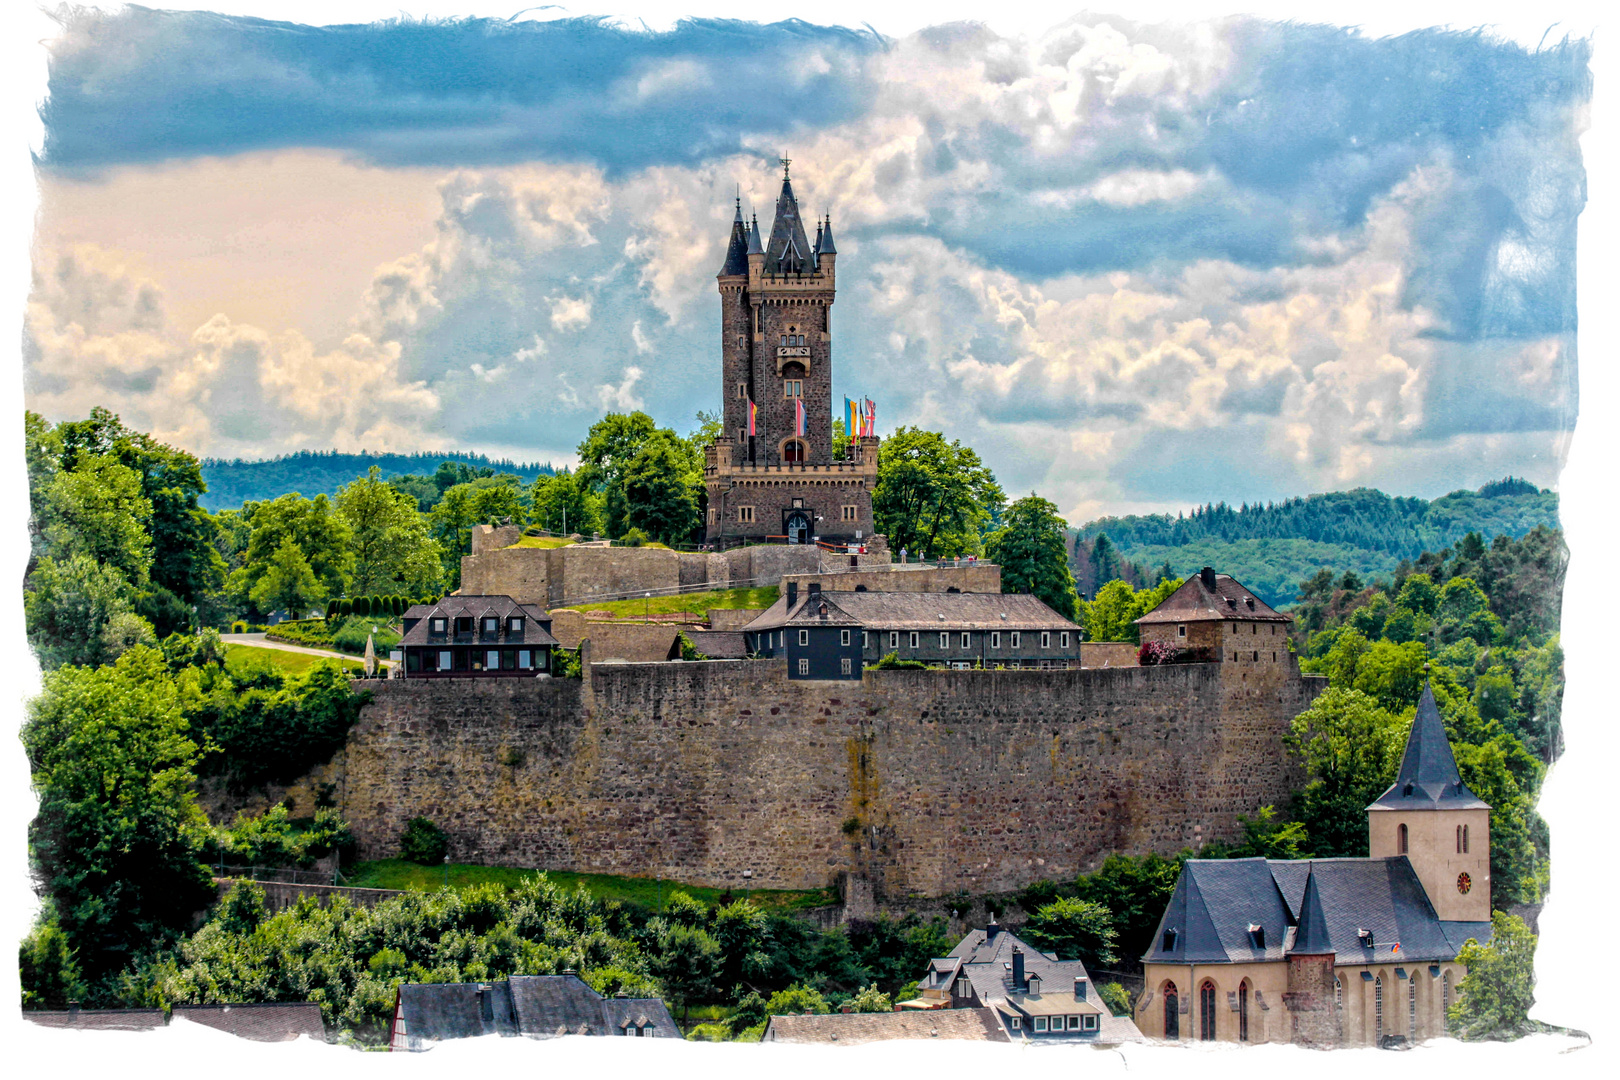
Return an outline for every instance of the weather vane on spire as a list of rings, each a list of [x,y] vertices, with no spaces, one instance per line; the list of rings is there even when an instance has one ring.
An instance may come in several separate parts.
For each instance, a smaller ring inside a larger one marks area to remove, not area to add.
[[[784,157],[779,159],[780,164],[784,167],[784,180],[789,179],[789,167],[792,159]]]

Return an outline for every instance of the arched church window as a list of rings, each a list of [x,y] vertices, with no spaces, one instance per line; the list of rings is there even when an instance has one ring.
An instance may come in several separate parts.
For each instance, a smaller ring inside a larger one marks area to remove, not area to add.
[[[1241,1042],[1249,1042],[1249,1005],[1250,987],[1249,982],[1245,978],[1240,984],[1238,992],[1239,1033],[1238,1037]]]
[[[1383,987],[1381,975],[1374,979],[1375,1045],[1381,1044],[1384,1032],[1383,1003]]]
[[[1216,1037],[1216,990],[1212,981],[1207,980],[1199,987],[1199,1019],[1200,1039],[1204,1041],[1213,1041]]]
[[[1407,1033],[1409,1041],[1416,1043],[1417,1037],[1417,973],[1414,969],[1408,981],[1408,1029]]]
[[[1408,854],[1409,846],[1409,834],[1408,827],[1404,822],[1398,826],[1398,854]]]
[[[1462,825],[1462,847],[1461,851],[1465,854],[1469,852],[1469,825]]]
[[[1162,992],[1164,1015],[1163,1031],[1165,1039],[1174,1040],[1179,1039],[1179,997],[1175,983],[1166,982]]]

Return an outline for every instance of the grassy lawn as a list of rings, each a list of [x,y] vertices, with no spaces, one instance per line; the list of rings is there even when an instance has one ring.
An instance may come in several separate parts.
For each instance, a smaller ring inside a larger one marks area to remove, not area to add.
[[[710,609],[764,609],[776,602],[779,594],[778,586],[745,588],[689,593],[677,595],[615,601],[591,602],[569,605],[576,610],[597,610],[610,611],[620,618],[640,617],[644,611],[649,614],[684,612],[702,613]]]
[[[631,903],[658,910],[671,893],[680,890],[710,905],[718,902],[722,890],[686,885],[674,881],[552,871],[546,874],[555,883],[569,890],[581,882],[594,897]],[[425,866],[399,858],[360,863],[344,873],[345,883],[359,887],[429,891],[443,886],[447,879],[445,867]],[[763,909],[785,911],[818,906],[833,902],[833,895],[828,890],[733,890],[733,899],[747,897]],[[459,888],[491,881],[511,888],[538,871],[530,869],[452,863],[448,867],[448,883]]]
[[[572,545],[574,541],[561,537],[546,537],[524,536],[513,546],[517,547],[551,549]]]
[[[360,662],[323,657],[277,649],[235,644],[226,645],[226,667],[233,671],[248,663],[268,662],[272,666],[290,673],[301,673],[321,662],[339,663],[346,668],[358,670],[363,666]]]

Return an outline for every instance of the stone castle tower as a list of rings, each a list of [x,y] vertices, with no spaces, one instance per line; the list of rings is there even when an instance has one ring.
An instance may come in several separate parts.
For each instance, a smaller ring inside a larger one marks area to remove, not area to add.
[[[774,539],[789,543],[847,543],[872,537],[871,492],[876,480],[878,439],[869,436],[846,446],[843,458],[835,458],[832,436],[832,307],[836,293],[836,253],[830,217],[816,222],[814,242],[805,229],[784,159],[784,174],[769,238],[763,241],[757,219],[745,224],[739,199],[725,261],[717,278],[721,304],[721,358],[723,434],[709,449],[704,473],[709,497],[706,534],[709,543]],[[749,432],[750,404],[755,412],[753,434]]]

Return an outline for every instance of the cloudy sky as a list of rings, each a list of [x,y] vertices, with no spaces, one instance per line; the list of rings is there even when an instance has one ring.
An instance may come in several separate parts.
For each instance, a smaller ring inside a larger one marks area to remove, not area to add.
[[[883,430],[904,423],[935,427],[978,448],[1014,495],[1038,489],[1077,523],[1095,516],[1367,486],[1428,497],[1511,473],[1554,484],[1576,409],[1575,231],[1586,194],[1578,138],[1587,120],[1587,45],[1554,32],[1538,45],[1439,29],[1388,37],[1331,26],[1232,18],[1145,22],[1083,13],[1015,31],[961,22],[933,26],[567,19],[542,9],[511,18],[328,26],[136,8],[65,15],[54,41],[40,170],[41,200],[24,350],[28,407],[63,420],[105,403],[132,424],[205,455],[259,457],[301,448],[477,449],[560,463],[603,411],[642,408],[681,431],[718,402],[718,272],[736,190],[767,219],[787,155],[805,212],[832,215],[840,251],[833,394],[875,398]]]

